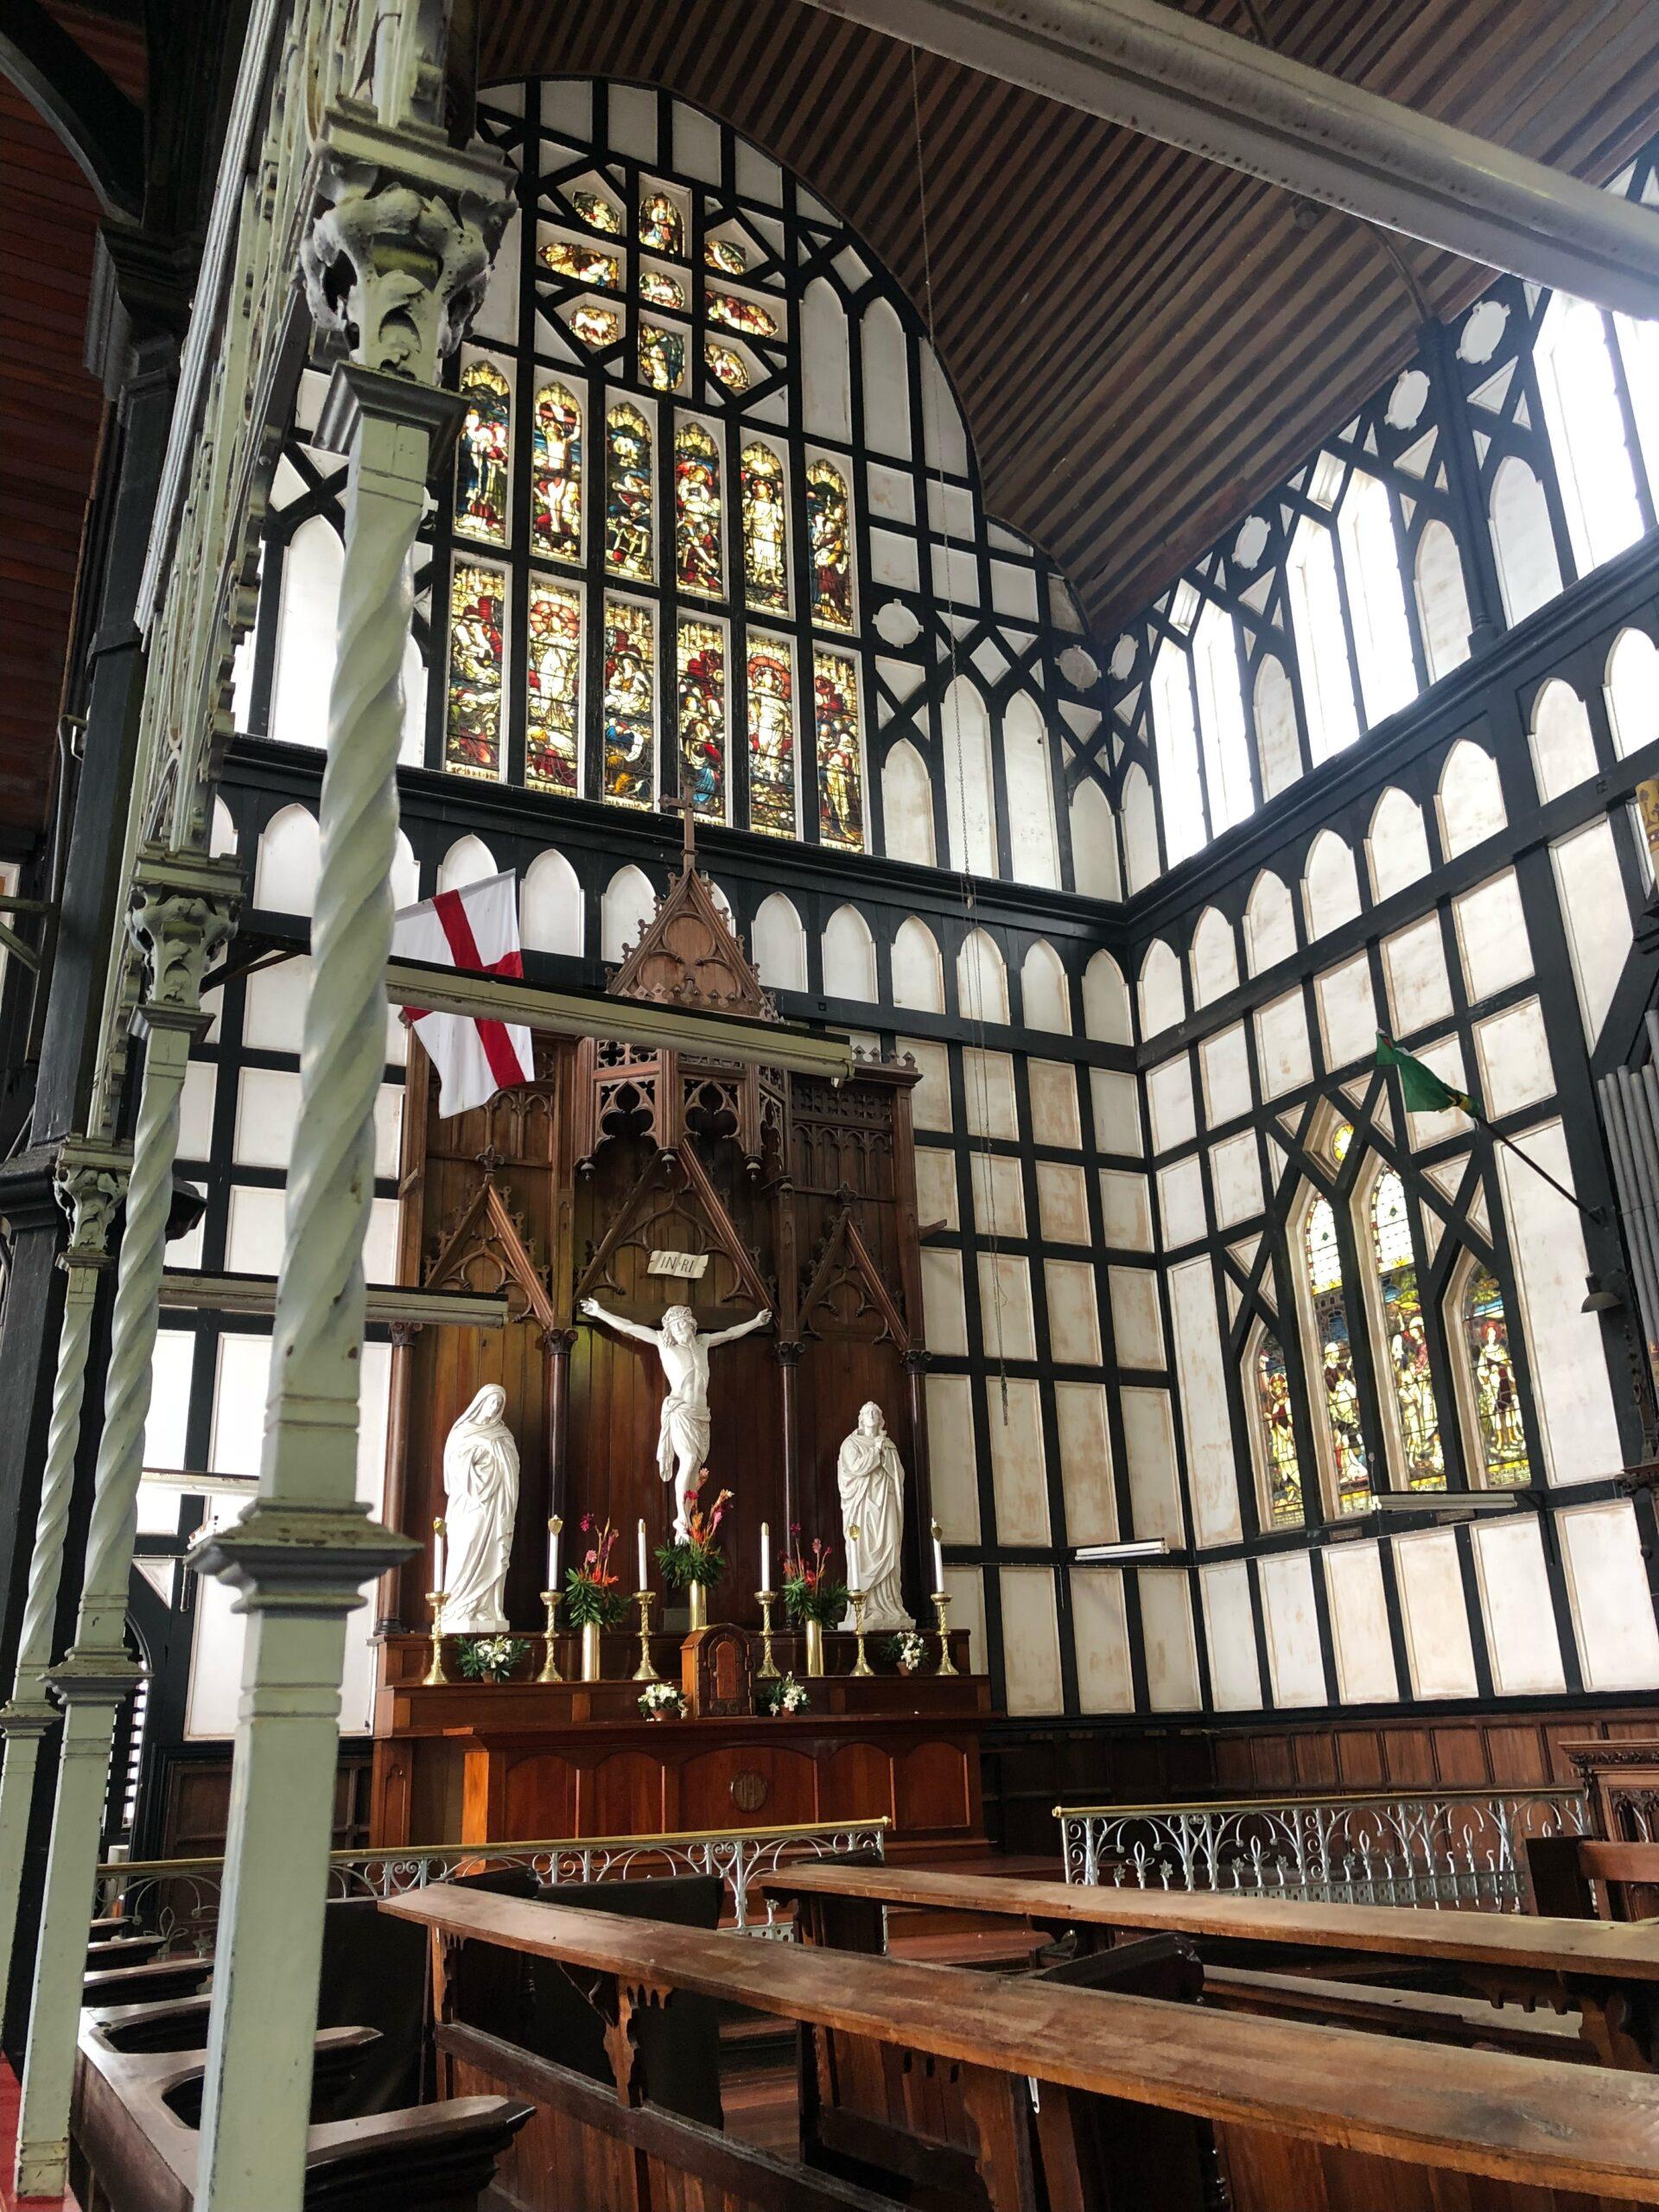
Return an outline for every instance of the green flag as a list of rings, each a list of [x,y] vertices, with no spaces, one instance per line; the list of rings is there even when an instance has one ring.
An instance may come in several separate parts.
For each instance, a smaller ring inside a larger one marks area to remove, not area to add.
[[[1376,1037],[1376,1065],[1379,1067],[1393,1067],[1400,1072],[1402,1096],[1408,1112],[1431,1112],[1458,1109],[1474,1116],[1478,1110],[1471,1097],[1452,1088],[1426,1064],[1396,1046],[1381,1031]]]

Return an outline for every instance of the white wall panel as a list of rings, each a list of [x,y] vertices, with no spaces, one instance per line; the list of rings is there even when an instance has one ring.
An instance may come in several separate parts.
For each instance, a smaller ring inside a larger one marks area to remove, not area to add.
[[[1188,1494],[1198,1544],[1208,1547],[1241,1541],[1243,1531],[1227,1385],[1216,1310],[1211,1262],[1203,1258],[1170,1268],[1168,1284],[1185,1447]]]

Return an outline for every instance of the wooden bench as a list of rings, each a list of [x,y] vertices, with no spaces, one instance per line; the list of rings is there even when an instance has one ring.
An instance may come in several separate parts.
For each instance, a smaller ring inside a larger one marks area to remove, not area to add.
[[[619,2212],[638,2204],[790,2203],[788,2195],[726,2194],[692,2166],[652,2178],[653,2149],[634,2133],[636,2018],[678,1990],[889,2046],[922,2065],[950,2068],[973,2121],[975,2169],[993,2212],[1027,2212],[1044,2200],[1058,2212],[1160,2212],[1176,2198],[1114,2194],[1111,2173],[1091,2178],[1078,2151],[1091,2137],[1079,2100],[1219,2122],[1238,2212],[1358,2212],[1358,2207],[1479,2204],[1483,2212],[1581,2212],[1621,2202],[1659,2205],[1659,2100],[1646,2080],[1537,2059],[1331,2033],[1300,2022],[1243,2018],[1144,1997],[964,1974],[958,1969],[832,1953],[543,1906],[435,1886],[381,1904],[381,1910],[426,1924],[443,1948],[474,1942],[529,1952],[591,1975],[616,2065],[616,2092],[606,2108],[634,2172],[633,2195],[585,2196],[569,2166],[533,2195],[518,2165],[503,2180],[531,2212],[589,2201]],[[438,2045],[461,2080],[485,2079],[520,2056],[498,2039],[440,2024]],[[1488,2177],[1477,2194],[1438,2181],[1446,2173]],[[1037,2084],[1037,2159],[1031,2158],[1032,2083]]]
[[[1659,1914],[1659,1843],[1575,1837],[1529,1838],[1527,1844],[1529,1875],[1536,1910],[1541,1914],[1625,1923],[1649,1922]]]
[[[1547,2015],[1577,2014],[1580,2034],[1600,2063],[1634,2072],[1654,2072],[1659,2040],[1659,1928],[1516,1914],[1443,1913],[1423,1908],[1317,1904],[1197,1891],[1158,1891],[880,1866],[842,1867],[823,1865],[794,1867],[765,1878],[762,1886],[772,1897],[799,1899],[804,1929],[835,1942],[823,1911],[855,1899],[874,1904],[1004,1916],[1052,1935],[1075,1931],[1084,1942],[1149,1931],[1175,1932],[1195,1941],[1206,1961],[1255,1971],[1324,1961],[1325,1975],[1361,1981],[1395,1978],[1403,1966],[1421,1967],[1442,1993]]]

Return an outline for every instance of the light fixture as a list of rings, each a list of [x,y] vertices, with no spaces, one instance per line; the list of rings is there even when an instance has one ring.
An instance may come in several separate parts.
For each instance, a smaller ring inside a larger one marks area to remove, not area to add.
[[[1597,1274],[1592,1274],[1586,1277],[1586,1294],[1580,1308],[1581,1313],[1588,1315],[1621,1311],[1624,1301],[1617,1292],[1604,1284]]]
[[[1117,1563],[1166,1555],[1168,1549],[1167,1541],[1160,1537],[1077,1548],[1071,1555],[1075,1563]]]
[[[1372,1495],[1372,1508],[1385,1514],[1411,1512],[1428,1514],[1441,1521],[1465,1520],[1514,1510],[1533,1494],[1529,1485],[1500,1491],[1378,1492]]]

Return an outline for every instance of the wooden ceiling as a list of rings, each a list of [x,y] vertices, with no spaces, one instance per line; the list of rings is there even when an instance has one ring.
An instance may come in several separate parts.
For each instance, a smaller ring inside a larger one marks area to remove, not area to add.
[[[1134,612],[1411,355],[1423,313],[1452,313],[1482,287],[1484,273],[1451,256],[1399,242],[1409,279],[1369,226],[931,55],[909,48],[791,0],[497,0],[483,10],[485,77],[567,73],[613,75],[665,87],[727,120],[790,168],[861,233],[927,321],[929,264],[937,343],[968,413],[991,510],[1037,541],[1067,569],[1102,628]],[[1649,0],[1184,0],[1189,12],[1551,163],[1601,182],[1659,125],[1659,48]]]

